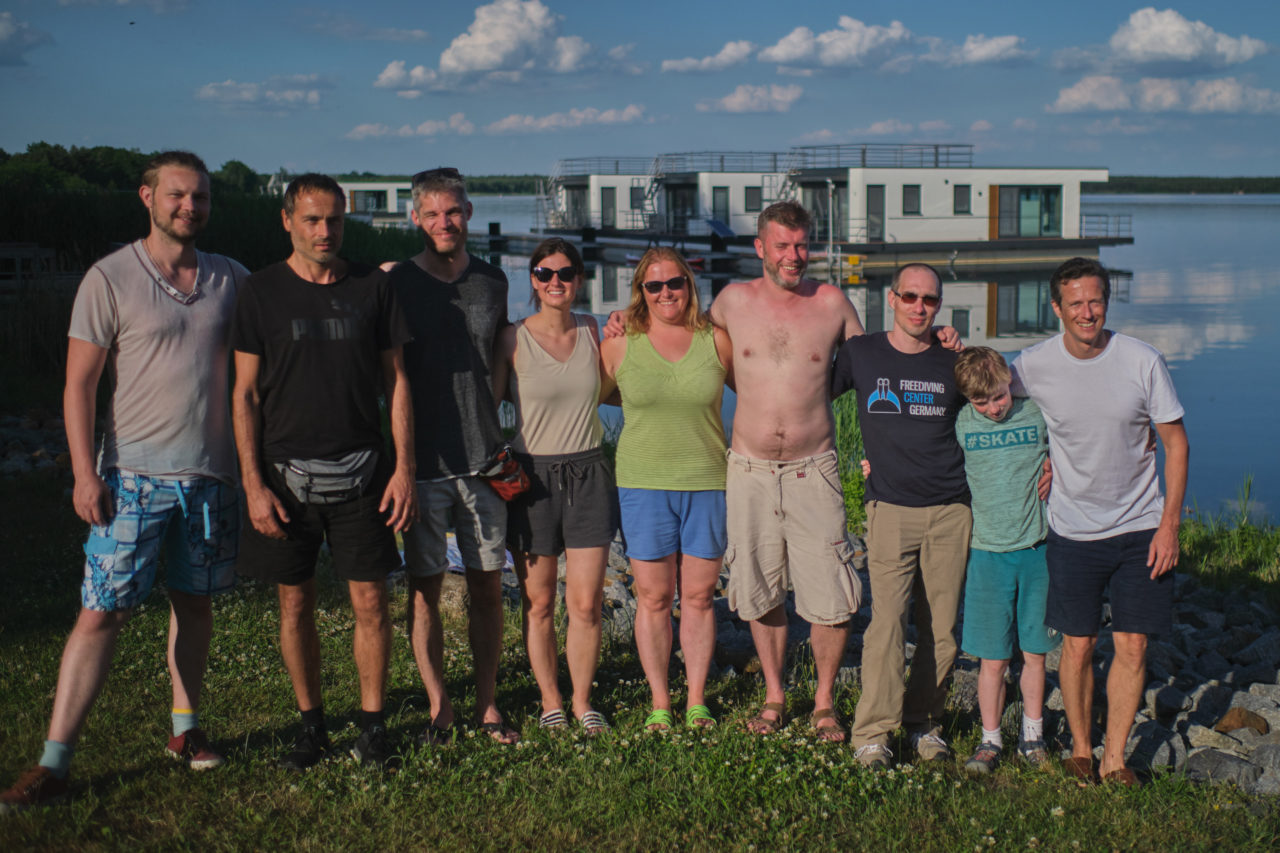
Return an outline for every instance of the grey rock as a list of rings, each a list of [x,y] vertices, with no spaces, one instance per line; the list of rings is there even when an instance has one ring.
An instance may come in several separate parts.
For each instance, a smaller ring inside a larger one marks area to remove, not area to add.
[[[1141,768],[1171,768],[1177,770],[1185,763],[1187,752],[1186,745],[1181,735],[1155,721],[1148,721],[1135,727],[1126,745],[1126,762]]]
[[[1195,781],[1217,785],[1227,782],[1233,782],[1238,786],[1243,788],[1255,782],[1262,774],[1261,769],[1242,758],[1212,749],[1203,749],[1189,755],[1185,766],[1188,777]]]
[[[1258,696],[1280,705],[1280,684],[1253,683],[1249,688],[1248,692],[1253,695]]]
[[[1231,683],[1241,688],[1257,683],[1275,683],[1277,674],[1277,668],[1267,663],[1258,663],[1235,668],[1229,675]]]
[[[953,671],[951,690],[948,702],[950,706],[966,713],[972,713],[978,706],[978,692],[977,687],[978,675],[977,671],[969,669]]]
[[[1148,686],[1145,694],[1146,706],[1154,718],[1161,718],[1170,717],[1181,711],[1191,708],[1191,698],[1173,686],[1156,682]]]
[[[1272,743],[1263,743],[1255,748],[1251,754],[1251,761],[1259,766],[1266,772],[1280,775],[1280,744]]]
[[[1207,747],[1225,751],[1237,752],[1242,745],[1236,739],[1207,727],[1193,724],[1188,729],[1186,734],[1188,742],[1192,748],[1202,748]]]
[[[1253,712],[1264,718],[1273,730],[1280,729],[1280,706],[1270,700],[1242,691],[1238,691],[1232,696],[1231,707],[1240,707]]]
[[[1045,707],[1050,710],[1060,712],[1065,710],[1062,693],[1059,687],[1053,686],[1049,691],[1045,699]]]
[[[835,680],[836,684],[852,686],[860,683],[860,667],[851,665],[846,665],[839,668],[837,672]]]
[[[714,655],[715,662],[721,666],[731,666],[738,670],[743,670],[755,654],[755,647],[749,630],[732,630],[718,634]]]
[[[1181,615],[1182,621],[1197,629],[1209,629],[1216,632],[1221,630],[1226,622],[1226,616],[1222,612],[1198,606],[1189,609]]]
[[[1280,666],[1280,630],[1271,630],[1239,651],[1235,657],[1236,661],[1247,664],[1263,664],[1273,667]]]
[[[1227,659],[1213,649],[1203,652],[1196,660],[1195,669],[1210,679],[1218,679],[1223,677],[1231,670],[1231,666]]]
[[[1280,794],[1280,776],[1272,772],[1262,774],[1252,782],[1245,785],[1243,790],[1252,795],[1273,797]]]

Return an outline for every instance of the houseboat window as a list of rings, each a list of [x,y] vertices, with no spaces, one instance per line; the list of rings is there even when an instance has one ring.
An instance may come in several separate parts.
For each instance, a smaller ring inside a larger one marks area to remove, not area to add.
[[[384,210],[387,194],[385,190],[351,190],[351,212],[360,213],[367,213]]]
[[[748,186],[744,188],[744,209],[748,212],[758,212],[762,210],[762,187],[758,186]]]
[[[920,185],[904,185],[902,191],[903,215],[921,215],[921,189]]]
[[[951,321],[951,325],[962,338],[970,336],[970,310],[957,308],[952,310]]]
[[[958,215],[972,214],[971,205],[971,185],[962,185],[958,184],[953,186],[953,214]]]
[[[411,189],[396,189],[396,212],[406,211],[411,208],[412,200],[412,193]]]
[[[1001,186],[999,192],[999,219],[998,232],[1000,237],[1024,237],[1061,236],[1061,186]]]
[[[634,211],[644,210],[645,194],[645,188],[640,186],[634,186],[630,188],[630,209]]]

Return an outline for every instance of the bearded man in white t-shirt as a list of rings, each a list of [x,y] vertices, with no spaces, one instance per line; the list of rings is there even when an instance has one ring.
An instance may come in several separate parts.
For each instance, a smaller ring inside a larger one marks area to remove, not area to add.
[[[1102,599],[1109,586],[1115,655],[1107,679],[1108,712],[1103,754],[1096,773],[1104,781],[1136,787],[1137,777],[1124,763],[1124,751],[1145,683],[1145,658],[1148,635],[1170,633],[1172,625],[1173,568],[1178,561],[1180,512],[1186,489],[1189,446],[1182,420],[1184,415],[1162,354],[1148,344],[1104,328],[1111,287],[1107,271],[1097,260],[1076,257],[1059,266],[1050,280],[1052,307],[1063,324],[1063,333],[1026,350],[1014,361],[1015,393],[1027,393],[1041,409],[1047,423],[1054,479],[1048,505],[1049,535],[1046,554],[1051,579],[1045,623],[1065,636],[1059,673],[1073,753],[1062,765],[1068,774],[1087,781],[1095,779],[1091,735],[1093,684],[1092,659],[1102,618]],[[1155,451],[1147,438],[1153,425],[1165,452],[1164,472],[1166,495],[1161,494]]]

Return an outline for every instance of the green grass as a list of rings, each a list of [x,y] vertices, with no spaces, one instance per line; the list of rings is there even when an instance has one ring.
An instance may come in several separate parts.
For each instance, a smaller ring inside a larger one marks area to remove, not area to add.
[[[839,460],[841,481],[843,487],[848,528],[858,534],[865,533],[866,510],[864,502],[865,480],[861,472],[860,461],[865,456],[857,413],[858,409],[856,392],[849,391],[832,402],[836,428],[836,442]]]
[[[297,715],[276,646],[277,616],[271,591],[252,584],[215,600],[216,620],[202,717],[229,764],[207,774],[186,771],[165,758],[169,690],[163,652],[168,610],[160,593],[153,595],[122,634],[111,678],[88,721],[73,767],[74,796],[68,805],[0,818],[0,849],[555,849],[892,849],[915,850],[1028,849],[1271,849],[1280,843],[1280,815],[1273,801],[1253,801],[1231,788],[1205,789],[1170,774],[1137,792],[1079,788],[1056,774],[1006,767],[982,782],[967,781],[953,765],[940,769],[905,766],[878,775],[858,769],[850,748],[820,744],[809,735],[803,717],[811,707],[811,663],[804,648],[793,654],[790,710],[800,718],[781,735],[757,741],[741,725],[764,695],[756,675],[715,680],[710,702],[722,725],[708,733],[652,736],[640,731],[648,693],[630,641],[606,641],[595,699],[616,729],[597,741],[536,731],[537,692],[519,643],[516,617],[510,613],[500,673],[500,704],[526,737],[520,748],[502,748],[477,735],[448,748],[408,749],[401,771],[386,776],[357,767],[344,754],[296,777],[276,769],[273,762],[296,731]],[[0,783],[6,785],[38,756],[52,699],[61,647],[76,613],[82,526],[70,511],[65,481],[51,476],[0,479],[0,538],[5,594],[0,603]],[[337,746],[345,750],[355,738],[356,675],[350,656],[352,617],[338,586],[324,575],[319,613],[326,703]],[[388,707],[392,734],[406,746],[428,722],[425,701],[403,631],[404,594],[392,598],[397,624]],[[454,619],[448,625],[447,679],[462,718],[469,719],[475,702],[462,626]],[[976,722],[957,713],[947,731],[962,751],[976,745]],[[854,686],[843,685],[836,705],[847,721],[858,696]]]
[[[1280,605],[1280,528],[1268,521],[1254,521],[1251,517],[1252,476],[1248,476],[1242,485],[1235,509],[1215,515],[1207,516],[1197,512],[1183,522],[1180,531],[1180,570],[1192,571],[1208,583],[1224,589],[1242,584],[1256,587],[1274,603]]]

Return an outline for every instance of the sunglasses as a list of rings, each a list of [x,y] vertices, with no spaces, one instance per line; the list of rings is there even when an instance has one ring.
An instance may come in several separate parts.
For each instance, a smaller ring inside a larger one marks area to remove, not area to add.
[[[663,281],[648,281],[643,283],[642,286],[649,294],[655,295],[661,292],[664,286],[673,292],[677,292],[683,290],[686,285],[686,280],[684,276],[679,276]]]
[[[562,283],[567,283],[573,281],[576,277],[576,272],[573,267],[569,266],[557,269],[547,267],[537,266],[532,271],[533,276],[541,283],[547,283],[551,281],[553,277],[558,276]]]
[[[904,292],[892,291],[904,305],[912,305],[919,299],[923,301],[924,305],[931,308],[940,305],[941,297],[937,295],[923,295],[912,292]]]

